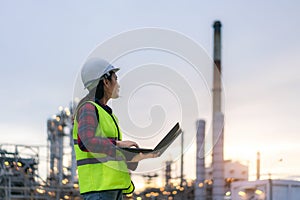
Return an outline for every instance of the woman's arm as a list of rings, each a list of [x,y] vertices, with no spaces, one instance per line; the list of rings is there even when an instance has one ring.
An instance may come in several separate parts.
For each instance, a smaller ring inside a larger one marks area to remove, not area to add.
[[[96,113],[97,111],[95,107],[95,106],[90,103],[86,103],[79,109],[78,114],[78,142],[79,148],[83,151],[87,152],[100,153],[104,153],[110,156],[115,156],[115,152],[116,140],[103,137],[95,136],[96,130],[98,125],[98,121]]]

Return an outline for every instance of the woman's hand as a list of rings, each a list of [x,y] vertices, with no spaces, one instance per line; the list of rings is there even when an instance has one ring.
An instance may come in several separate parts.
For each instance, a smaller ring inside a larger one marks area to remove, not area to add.
[[[133,141],[131,141],[127,140],[129,141],[116,141],[116,145],[121,148],[127,148],[134,147],[138,148],[139,147],[137,143]]]
[[[148,153],[146,154],[140,153],[136,155],[135,155],[130,162],[138,162],[144,159],[152,158],[156,158],[159,154],[160,153]]]

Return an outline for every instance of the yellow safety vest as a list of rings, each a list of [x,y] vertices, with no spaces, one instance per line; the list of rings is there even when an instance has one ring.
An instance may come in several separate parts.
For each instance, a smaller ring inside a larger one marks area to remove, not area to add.
[[[74,145],[77,163],[79,186],[81,194],[90,192],[121,189],[124,194],[131,194],[134,190],[134,186],[131,180],[129,172],[125,161],[125,157],[120,151],[116,149],[116,157],[111,157],[103,153],[95,153],[82,151],[77,144],[78,124],[76,117],[75,116],[74,121],[73,133]],[[117,124],[117,119],[115,115],[111,115],[100,106],[94,102],[90,101],[86,101],[92,104],[96,107],[98,111],[99,121],[95,135],[96,136],[111,138],[122,139],[122,135]]]

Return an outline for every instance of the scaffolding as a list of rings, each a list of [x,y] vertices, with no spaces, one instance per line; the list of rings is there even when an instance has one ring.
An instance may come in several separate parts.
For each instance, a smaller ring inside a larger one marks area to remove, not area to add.
[[[28,146],[24,145],[19,145],[1,144],[0,147],[0,199],[10,200],[13,199],[46,199],[39,193],[41,184],[39,182],[40,178],[38,175],[39,153],[39,147]]]
[[[80,199],[78,180],[76,169],[76,160],[73,145],[72,129],[73,127],[73,110],[71,106],[66,108],[60,107],[59,109],[59,113],[55,115],[50,119],[48,119],[47,124],[48,145],[49,153],[49,171],[47,181],[47,185],[54,191],[55,191],[52,195],[52,199],[60,200],[61,199]]]
[[[73,146],[72,129],[72,109],[68,107],[65,108],[59,107],[59,113],[47,120],[47,153],[46,164],[47,168],[46,173],[47,178],[41,178],[38,171],[40,164],[40,146],[33,146],[6,144],[0,144],[0,200],[15,200],[19,199],[26,200],[26,199],[35,200],[41,199],[46,200],[77,200],[81,199],[79,191],[78,178],[77,178],[75,154]]]

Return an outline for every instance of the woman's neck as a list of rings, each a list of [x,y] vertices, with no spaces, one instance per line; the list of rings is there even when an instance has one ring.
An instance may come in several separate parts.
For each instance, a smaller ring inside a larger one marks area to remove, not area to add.
[[[104,96],[104,97],[99,100],[99,103],[103,104],[101,105],[106,105],[109,99],[110,98],[108,98]]]

